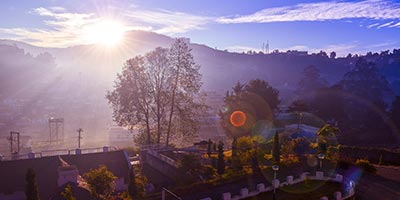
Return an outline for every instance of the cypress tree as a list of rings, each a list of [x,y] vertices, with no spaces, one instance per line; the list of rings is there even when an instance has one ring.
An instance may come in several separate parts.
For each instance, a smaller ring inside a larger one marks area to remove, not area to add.
[[[134,198],[137,194],[137,189],[135,176],[134,171],[134,169],[132,168],[129,173],[128,191],[130,197]]]
[[[25,192],[26,200],[39,200],[39,194],[35,171],[31,168],[30,167],[27,171],[25,179],[26,179],[26,185]]]
[[[232,162],[231,164],[233,169],[237,170],[241,170],[241,166],[240,161],[237,154],[238,148],[237,139],[238,138],[234,137],[232,143],[232,151],[231,162]]]
[[[279,135],[276,131],[274,138],[274,142],[273,145],[272,154],[274,163],[278,164],[279,162],[280,164],[280,148]]]
[[[218,155],[217,170],[218,174],[223,174],[225,171],[225,164],[224,159],[223,148],[224,146],[222,141],[219,141],[218,148]]]
[[[211,158],[212,148],[211,149],[212,145],[211,147],[212,143],[211,139],[208,140],[207,150],[207,154],[209,158]]]

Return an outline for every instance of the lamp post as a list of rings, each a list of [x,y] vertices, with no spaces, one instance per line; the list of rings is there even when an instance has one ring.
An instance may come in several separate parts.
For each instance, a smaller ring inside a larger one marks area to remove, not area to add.
[[[322,153],[320,153],[319,155],[318,153],[319,165],[320,170],[322,170],[322,162],[325,157],[326,156]]]
[[[304,113],[303,112],[299,112],[299,119],[297,129],[297,133],[300,134],[300,127],[302,122],[302,118],[304,115]]]
[[[272,169],[274,172],[274,182],[273,189],[274,187],[273,194],[273,200],[277,199],[276,198],[276,185],[275,187],[276,180],[276,176],[278,169],[279,171],[279,167],[278,165],[274,165],[273,164]]]

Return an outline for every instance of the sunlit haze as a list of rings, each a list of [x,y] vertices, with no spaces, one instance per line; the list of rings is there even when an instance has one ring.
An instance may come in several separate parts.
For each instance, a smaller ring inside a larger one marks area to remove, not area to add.
[[[0,0],[0,200],[73,200],[160,200],[300,200],[399,200],[400,194],[400,0],[114,0]]]
[[[106,19],[98,22],[89,27],[87,27],[86,31],[87,33],[83,35],[84,39],[88,41],[90,43],[107,45],[108,46],[113,46],[117,45],[121,42],[122,42],[124,34],[126,30],[126,27],[120,22],[114,20],[110,20]]]

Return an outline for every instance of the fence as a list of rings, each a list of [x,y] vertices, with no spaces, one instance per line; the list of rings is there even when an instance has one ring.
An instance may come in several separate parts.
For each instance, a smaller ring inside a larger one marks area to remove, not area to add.
[[[241,188],[238,195],[233,196],[228,192],[222,194],[222,200],[238,200],[256,196],[262,193],[272,191],[277,188],[298,183],[302,182],[306,180],[317,180],[332,181],[342,183],[343,181],[343,176],[337,173],[335,177],[326,177],[323,172],[317,170],[315,176],[310,176],[308,172],[305,172],[300,175],[300,178],[296,179],[292,176],[287,176],[285,181],[281,183],[278,179],[272,180],[272,185],[266,188],[266,184],[262,183],[257,184],[256,190],[250,192],[248,188]],[[344,195],[339,191],[335,192],[333,196],[335,200],[344,200],[354,196],[355,194],[355,185],[353,181],[350,185],[349,191]],[[320,198],[320,200],[327,200],[329,199],[325,196]],[[213,200],[209,197],[200,200]]]

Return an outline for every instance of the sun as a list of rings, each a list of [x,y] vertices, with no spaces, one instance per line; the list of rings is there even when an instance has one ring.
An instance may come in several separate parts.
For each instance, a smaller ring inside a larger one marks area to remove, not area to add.
[[[85,38],[89,43],[100,44],[108,46],[115,46],[119,44],[123,39],[124,33],[126,30],[125,26],[120,22],[113,20],[105,19],[107,20],[102,20],[98,22],[87,28],[86,35],[85,33]]]

